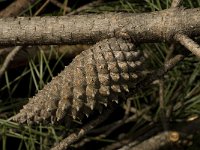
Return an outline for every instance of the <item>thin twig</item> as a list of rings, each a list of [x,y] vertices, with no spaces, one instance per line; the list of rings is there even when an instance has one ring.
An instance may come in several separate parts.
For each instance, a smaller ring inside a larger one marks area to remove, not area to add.
[[[47,6],[50,1],[51,0],[47,0],[35,13],[34,16],[36,16]]]
[[[175,42],[173,42],[168,49],[167,52],[165,59],[165,62],[169,60],[172,56],[172,55],[175,50]]]
[[[103,134],[105,135],[109,135],[110,133],[118,128],[123,125],[127,123],[129,123],[136,120],[136,119],[140,117],[146,113],[151,109],[151,107],[147,107],[141,110],[137,110],[137,112],[133,115],[129,117],[126,117],[122,119],[108,125],[102,127],[98,129],[92,130],[88,133],[94,133],[105,132],[106,130],[108,131],[107,134]]]
[[[56,0],[50,0],[51,3],[62,9],[66,12],[70,12],[71,10],[71,8],[64,5],[58,1]]]
[[[111,113],[113,112],[113,108],[111,109],[109,109],[106,111],[96,119],[92,121],[86,125],[77,132],[71,134],[60,142],[60,143],[50,150],[64,150],[68,148],[71,144],[77,141],[82,137],[85,135],[92,129],[101,123],[108,118]]]
[[[14,57],[22,47],[23,46],[18,46],[14,48],[7,56],[3,64],[0,69],[0,79],[4,73],[6,70],[6,69],[10,63],[13,59]]]
[[[156,125],[151,123],[145,127],[141,129],[138,130],[140,130],[138,135],[132,135],[130,132],[129,136],[127,136],[124,138],[112,144],[102,148],[101,150],[112,150],[119,149],[121,147],[125,146],[125,147],[129,145],[130,142],[132,144],[130,145],[135,145],[139,143],[141,143],[141,141],[143,141],[151,137],[157,133],[161,131],[160,126],[154,126]],[[128,148],[127,150],[129,150]]]
[[[12,51],[13,48],[2,48],[4,49],[0,49],[0,56],[8,54],[11,50]]]
[[[166,132],[168,129],[168,122],[166,116],[166,110],[164,102],[164,83],[163,79],[160,79],[159,82],[159,98],[160,112],[160,117],[162,124],[163,127]]]
[[[105,1],[103,0],[98,0],[94,1],[90,3],[84,5],[73,11],[69,13],[68,14],[68,15],[72,15],[77,14],[84,10],[88,9],[92,7],[94,7],[102,3],[103,2]]]
[[[180,6],[182,2],[182,0],[173,0],[171,4],[171,8],[175,8]]]
[[[0,12],[0,17],[6,17],[15,16],[19,15],[19,14],[30,6],[32,6],[30,5],[36,1],[37,0],[16,0],[3,10],[1,11]]]
[[[145,113],[148,111],[149,111],[150,108],[145,108],[145,109],[139,112],[139,114],[135,114],[132,116],[126,119],[127,118],[118,121],[114,123],[113,122],[113,126],[109,128],[111,129],[107,130],[108,131],[104,133],[99,136],[99,138],[104,138],[109,135],[111,134],[109,133],[111,133],[115,130],[122,126],[123,125],[128,123],[134,121],[140,117]]]
[[[182,34],[178,33],[180,34],[176,34],[174,38],[189,50],[195,55],[200,58],[200,46],[194,41],[186,35]]]
[[[164,102],[164,81],[162,77],[159,81],[159,97],[160,113],[160,118],[164,129],[166,132],[169,128],[167,117],[167,113]],[[170,58],[175,48],[175,43],[172,43],[170,46],[168,52],[167,50],[167,54],[165,58],[165,63],[167,63],[167,62]]]
[[[67,6],[68,4],[68,0],[65,0],[63,4],[63,5]],[[66,13],[66,10],[63,10],[63,15],[67,14]]]

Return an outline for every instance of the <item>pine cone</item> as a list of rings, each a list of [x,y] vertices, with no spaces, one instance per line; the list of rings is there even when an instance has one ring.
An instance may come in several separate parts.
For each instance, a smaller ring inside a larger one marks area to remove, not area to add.
[[[27,122],[29,124],[43,122],[41,123],[57,122],[64,118],[74,119],[79,118],[81,119],[85,116],[89,116],[92,112],[95,109],[101,112],[106,106],[112,106],[114,102],[118,103],[119,97],[130,91],[128,90],[135,85],[140,78],[141,66],[144,58],[140,52],[135,50],[135,48],[133,44],[121,39],[112,38],[101,41],[87,50],[83,51],[82,53],[75,57],[71,64],[67,66],[64,70],[49,83],[35,96],[29,100],[28,104],[23,107],[17,115],[13,116],[12,120],[21,123]]]

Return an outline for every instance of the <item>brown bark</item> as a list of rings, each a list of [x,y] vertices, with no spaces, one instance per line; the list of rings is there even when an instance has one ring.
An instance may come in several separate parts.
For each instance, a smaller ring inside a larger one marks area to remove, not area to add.
[[[183,141],[188,139],[193,135],[199,132],[200,130],[200,125],[199,127],[200,121],[199,117],[198,119],[192,120],[192,121],[177,123],[172,123],[171,126],[171,128],[173,128],[168,131],[161,132],[139,143],[139,139],[138,141],[133,141],[119,149],[120,150],[157,150],[163,148],[161,147],[169,148],[166,146],[170,146],[170,144],[175,144],[183,142]]]
[[[145,149],[152,150],[157,150],[161,147],[169,143],[170,143],[169,136],[169,132],[163,132],[155,136],[150,138],[151,139],[146,140],[143,142],[137,145],[135,145],[135,144],[131,146],[128,148],[124,147],[119,150],[123,150],[147,150]]]
[[[175,37],[176,40],[178,41],[189,50],[195,55],[199,57],[200,59],[200,46],[197,44],[199,43],[197,43],[185,35],[183,34],[177,34]]]
[[[43,44],[65,44],[88,43],[94,43],[103,39],[107,38],[116,37],[129,38],[131,37],[133,41],[138,42],[151,42],[168,41],[173,40],[173,36],[177,33],[181,33],[190,36],[198,36],[200,33],[200,8],[192,9],[174,8],[156,12],[148,13],[140,13],[136,14],[130,13],[116,13],[81,15],[72,16],[48,17],[36,17],[0,18],[0,45],[8,46],[15,45]]]

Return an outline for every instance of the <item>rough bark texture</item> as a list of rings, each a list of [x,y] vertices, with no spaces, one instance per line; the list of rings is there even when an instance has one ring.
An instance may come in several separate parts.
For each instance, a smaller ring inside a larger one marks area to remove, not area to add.
[[[13,117],[13,120],[22,123],[27,122],[29,123],[48,122],[51,120],[51,122],[59,121],[68,115],[69,120],[78,118],[82,119],[84,115],[89,116],[93,109],[95,109],[101,112],[104,107],[111,106],[113,102],[118,102],[118,97],[129,91],[129,88],[133,87],[141,78],[140,72],[144,58],[140,52],[135,50],[135,46],[127,41],[121,39],[111,38],[102,41],[96,44],[88,50],[84,51],[74,59],[72,63],[68,66],[56,77],[39,92],[35,97],[31,98],[28,104],[24,106],[20,113]]]
[[[130,13],[117,13],[97,14],[83,15],[71,16],[49,17],[32,17],[4,18],[0,18],[0,45],[10,46],[13,45],[44,44],[61,44],[92,43],[96,43],[96,42],[106,38],[116,37],[129,38],[131,37],[133,41],[138,42],[149,42],[170,41],[176,33],[180,33],[184,34],[188,36],[195,36],[200,34],[200,8],[192,9],[172,8],[165,10],[156,12],[148,13],[140,13],[136,14]]]
[[[132,146],[131,144],[133,143],[130,143],[129,145],[122,147],[124,148],[122,148],[118,150],[159,150],[162,146],[166,146],[165,145],[170,143],[171,142],[173,141],[170,141],[169,136],[170,132],[166,132],[168,131],[161,133],[155,136],[150,138],[150,139],[144,141],[137,145],[135,145],[135,142]]]

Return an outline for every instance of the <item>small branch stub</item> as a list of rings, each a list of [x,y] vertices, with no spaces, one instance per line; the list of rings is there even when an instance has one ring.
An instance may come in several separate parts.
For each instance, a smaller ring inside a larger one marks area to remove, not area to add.
[[[178,132],[174,131],[170,131],[169,134],[169,140],[172,142],[177,142],[180,138],[180,134]]]
[[[180,6],[182,2],[182,0],[173,0],[171,4],[171,8],[175,8]]]

